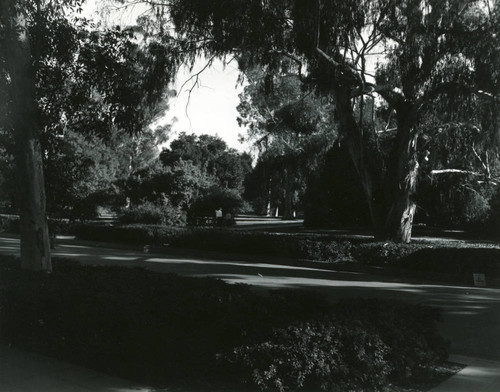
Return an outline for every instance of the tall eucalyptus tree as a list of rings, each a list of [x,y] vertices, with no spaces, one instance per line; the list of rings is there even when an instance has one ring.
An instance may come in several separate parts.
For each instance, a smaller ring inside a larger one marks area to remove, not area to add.
[[[410,241],[412,224],[416,206],[414,198],[421,158],[418,149],[418,139],[426,129],[423,125],[427,111],[440,99],[458,97],[497,102],[496,92],[479,82],[481,73],[487,71],[492,76],[493,70],[483,65],[488,62],[473,49],[490,36],[489,51],[498,52],[498,38],[494,32],[498,19],[498,2],[455,0],[446,1],[432,0],[315,0],[232,0],[173,0],[167,4],[178,34],[191,44],[194,51],[214,56],[234,55],[244,59],[240,64],[243,68],[257,64],[276,69],[283,68],[283,57],[294,61],[293,69],[303,82],[334,98],[337,127],[347,147],[365,194],[376,236],[402,242]],[[387,107],[386,126],[379,130],[375,121],[367,124],[365,112],[367,97],[378,105]],[[447,100],[447,112],[458,118],[463,114],[458,101]]]

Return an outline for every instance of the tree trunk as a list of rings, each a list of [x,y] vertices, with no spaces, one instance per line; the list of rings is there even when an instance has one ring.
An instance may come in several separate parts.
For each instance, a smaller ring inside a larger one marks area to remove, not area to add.
[[[9,33],[5,39],[7,69],[11,80],[10,91],[10,99],[13,129],[16,146],[16,155],[20,211],[21,241],[21,262],[23,269],[51,271],[50,245],[45,206],[46,201],[43,171],[42,156],[39,133],[38,114],[35,92],[35,79],[29,39],[26,29],[25,8],[22,3],[11,0],[2,0],[0,8],[2,20],[7,27]]]
[[[283,209],[282,220],[289,220],[293,219],[293,179],[290,174],[288,170],[285,170],[284,198]]]
[[[387,239],[397,242],[409,243],[411,238],[413,219],[416,209],[416,205],[413,199],[416,188],[416,184],[419,166],[417,158],[417,148],[418,134],[414,128],[416,121],[416,114],[414,109],[409,102],[401,105],[397,110],[398,129],[396,138],[389,167],[389,177],[388,179],[391,204],[386,218],[385,227],[385,231]]]
[[[367,162],[366,152],[361,128],[356,121],[354,117],[351,102],[350,94],[341,87],[335,91],[335,101],[340,134],[344,137],[342,140],[346,143],[348,152],[353,163],[364,192],[369,211],[375,238],[379,239],[384,238],[382,213],[381,212],[385,200],[381,200],[376,190],[379,186],[375,182],[373,174]]]
[[[352,109],[350,96],[341,89],[337,89],[335,94],[340,132],[344,137],[345,142],[364,191],[371,218],[375,238],[382,240],[388,240],[407,243],[411,240],[412,225],[416,207],[413,197],[415,192],[418,171],[417,150],[418,135],[415,131],[416,117],[415,109],[411,102],[400,103],[396,109],[398,129],[390,159],[387,165],[387,178],[383,178],[382,172],[376,172],[379,168],[373,167],[373,160],[368,159],[368,153],[360,126],[355,120]]]

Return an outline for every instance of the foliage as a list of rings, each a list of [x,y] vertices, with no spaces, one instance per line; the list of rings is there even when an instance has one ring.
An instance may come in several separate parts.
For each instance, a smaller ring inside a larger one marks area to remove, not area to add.
[[[359,266],[384,267],[386,273],[403,277],[412,277],[421,279],[460,282],[464,284],[472,284],[472,273],[486,273],[492,284],[497,284],[500,277],[500,251],[494,247],[490,249],[485,245],[480,246],[457,242],[451,244],[447,242],[433,242],[433,248],[427,243],[400,244],[391,242],[353,241],[317,234],[304,236],[288,234],[267,233],[237,230],[169,227],[170,226],[142,225],[108,226],[81,224],[75,227],[75,234],[79,239],[134,244],[167,245],[182,248],[267,256],[314,262],[340,263],[347,268]]]
[[[436,132],[428,132],[420,149],[425,152],[427,161],[421,174],[420,180],[420,190],[416,194],[420,209],[417,217],[420,221],[434,225],[440,225],[466,227],[476,227],[485,223],[493,212],[491,207],[498,183],[495,179],[500,175],[500,163],[498,147],[489,144],[479,128],[470,126],[470,124],[452,123],[447,126],[438,128]],[[447,173],[446,168],[454,168],[456,172]],[[435,170],[444,170],[441,174],[433,174]]]
[[[315,168],[320,156],[329,146],[336,135],[328,126],[332,111],[332,103],[327,99],[319,97],[303,89],[299,78],[294,74],[276,75],[270,70],[256,68],[244,71],[248,82],[240,96],[238,123],[248,128],[248,140],[252,141],[259,148],[259,158],[256,166],[246,182],[253,185],[253,189],[246,188],[246,197],[253,202],[261,212],[268,203],[282,209],[284,218],[291,218],[293,210],[300,206],[299,194],[303,193],[305,179]]]
[[[194,201],[189,210],[189,215],[193,217],[202,216],[213,216],[216,209],[221,208],[224,215],[229,212],[233,217],[238,213],[243,205],[243,201],[240,195],[236,190],[230,189],[223,189],[216,187],[211,187],[210,189]]]
[[[160,245],[167,244],[178,247],[265,255],[326,261],[332,262],[350,259],[352,246],[348,241],[334,241],[319,235],[305,238],[293,235],[281,235],[277,234],[226,230],[222,229],[183,228],[154,225],[142,225],[138,224],[118,226],[83,224],[75,225],[75,234],[78,239],[136,244],[149,244]]]
[[[274,332],[273,336],[264,342],[249,346],[243,346],[236,348],[230,358],[246,370],[246,377],[255,383],[263,390],[352,390],[382,390],[387,381],[404,380],[415,376],[422,371],[426,364],[439,362],[446,358],[448,345],[439,335],[436,327],[441,315],[438,311],[419,306],[409,306],[400,302],[356,299],[342,301],[334,307],[333,315],[319,320],[302,322]]]
[[[167,202],[180,211],[193,217],[198,216],[212,216],[216,208],[223,207],[225,211],[235,214],[242,204],[241,195],[243,187],[243,178],[250,169],[251,159],[248,154],[240,154],[234,150],[228,149],[226,144],[220,138],[207,135],[198,136],[182,133],[177,139],[172,142],[169,149],[164,149],[160,155],[159,160],[139,170],[134,171],[122,185],[125,194],[133,205],[146,201],[163,206]]]
[[[40,137],[43,152],[49,214],[75,218],[94,218],[98,204],[113,204],[116,200],[107,200],[104,196],[113,192],[112,183],[126,176],[128,172],[148,163],[157,156],[157,144],[164,142],[168,126],[149,129],[149,125],[166,111],[169,94],[167,86],[175,70],[178,56],[166,37],[145,36],[138,28],[106,28],[96,25],[66,9],[64,0],[54,8],[54,2],[39,1],[38,6],[27,10],[30,39],[34,44],[33,63],[35,75],[37,103],[39,113]],[[9,129],[9,121],[2,121],[2,128]]]
[[[197,136],[193,134],[189,135],[185,133],[181,133],[178,138],[171,143],[169,148],[165,148],[160,155],[160,161],[166,166],[173,167],[183,162],[190,162],[208,176],[213,178],[214,183],[220,187],[228,189],[234,189],[242,192],[242,187],[243,179],[250,169],[252,160],[249,154],[245,153],[241,154],[233,149],[229,149],[227,145],[223,140],[216,136],[204,135]]]
[[[73,234],[73,224],[69,220],[65,219],[49,218],[48,223],[49,232],[51,235],[62,234]],[[0,215],[0,233],[2,232],[14,234],[20,234],[20,220],[18,216],[12,215]]]
[[[0,218],[0,232],[13,233],[19,233],[20,231],[20,224],[19,217],[11,215],[1,215]]]
[[[389,361],[384,360],[390,348],[381,340],[379,336],[363,326],[337,319],[326,319],[319,321],[305,322],[282,329],[275,330],[273,336],[265,342],[250,346],[242,346],[235,349],[229,360],[233,361],[246,370],[246,379],[253,381],[262,390],[282,391],[293,390],[379,390],[386,383],[387,377],[391,369]]]
[[[345,300],[339,303],[336,314],[340,319],[358,321],[362,325],[371,327],[380,338],[389,348],[386,358],[391,365],[391,376],[395,378],[406,378],[420,371],[425,364],[446,360],[449,343],[440,336],[437,329],[437,324],[441,319],[441,315],[438,309],[433,309],[420,305],[409,305],[401,301],[387,301],[356,299],[354,300]]]
[[[186,216],[180,208],[172,205],[166,197],[161,204],[157,204],[147,201],[138,205],[134,205],[128,208],[123,208],[118,217],[118,221],[122,224],[147,224],[158,225],[181,226],[186,223]]]
[[[84,240],[97,241],[132,244],[141,244],[139,245],[149,244],[160,245],[167,244],[178,236],[182,236],[188,230],[184,228],[163,225],[141,224],[122,225],[118,226],[89,224],[80,223],[74,226],[74,231],[76,238]]]
[[[419,244],[399,244],[391,242],[370,242],[363,244],[359,244],[353,251],[353,257],[360,262],[366,265],[375,266],[387,266],[389,265],[402,267],[401,263],[403,258],[425,247]]]
[[[53,274],[23,273],[14,259],[2,255],[0,266],[1,272],[0,315],[2,343],[15,345],[120,376],[155,385],[183,385],[188,388],[227,387],[238,390],[242,381],[253,382],[252,377],[263,375],[263,367],[274,361],[276,371],[260,383],[270,385],[284,374],[282,388],[288,388],[304,381],[304,385],[334,386],[344,383],[357,390],[368,389],[373,390],[372,381],[382,384],[388,371],[395,369],[401,359],[410,369],[431,364],[441,353],[444,346],[436,331],[437,311],[425,307],[382,301],[347,300],[333,307],[315,293],[282,290],[265,293],[252,291],[248,286],[227,284],[218,280],[182,277],[143,270],[113,267],[82,266],[67,260],[55,259]],[[249,359],[230,364],[227,358]],[[272,359],[265,352],[280,354]],[[247,376],[244,381],[239,378],[243,373]]]
[[[497,41],[499,10],[497,1],[483,6],[476,2],[404,1],[318,1],[314,8],[305,0],[295,0],[283,3],[253,1],[236,2],[230,10],[222,0],[206,2],[180,0],[172,2],[169,9],[177,31],[188,41],[204,38],[203,45],[193,47],[193,57],[202,52],[221,57],[230,54],[238,56],[240,69],[245,72],[259,66],[266,71],[262,92],[272,92],[274,75],[299,79],[305,89],[321,93],[335,101],[335,123],[331,121],[331,129],[337,129],[353,163],[365,196],[376,235],[404,242],[410,241],[417,185],[417,176],[423,156],[417,150],[419,138],[432,134],[435,129],[455,122],[482,129],[486,146],[498,139],[498,74],[495,70],[499,56]],[[476,161],[475,170],[480,181],[498,181]],[[271,106],[270,117],[280,114]],[[433,118],[436,122],[429,124],[428,118]],[[251,111],[250,104],[243,109]],[[295,118],[285,114],[284,118]]]
[[[212,179],[198,167],[190,162],[181,161],[170,167],[166,167],[157,162],[133,173],[126,180],[123,185],[125,195],[129,198],[132,204],[140,203],[145,200],[155,203],[161,203],[165,197],[175,206],[186,210],[196,198],[213,184]]]

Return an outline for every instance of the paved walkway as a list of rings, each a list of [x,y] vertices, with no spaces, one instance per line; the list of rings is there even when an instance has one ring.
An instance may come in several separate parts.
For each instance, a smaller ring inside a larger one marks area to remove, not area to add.
[[[493,361],[456,355],[452,355],[449,359],[453,362],[468,365],[455,375],[430,391],[431,392],[496,392],[500,391],[500,362]]]
[[[0,392],[142,392],[160,392],[150,387],[136,384],[126,380],[110,376],[88,369],[66,363],[40,355],[31,353],[10,347],[0,346]],[[437,387],[433,388],[430,392],[493,392],[500,391],[500,362],[491,361],[455,355],[451,355],[450,360],[454,362],[468,365],[464,369]]]
[[[419,284],[400,282],[390,278],[359,273],[295,266],[260,263],[241,260],[222,260],[198,255],[160,254],[150,254],[131,249],[112,249],[67,242],[58,246],[53,254],[73,259],[85,264],[118,265],[129,267],[139,266],[158,272],[172,272],[184,275],[217,277],[232,283],[245,283],[264,288],[288,287],[313,289],[321,292],[333,300],[350,297],[396,298],[416,303],[429,304],[443,308],[443,322],[440,327],[442,334],[452,341],[452,352],[462,355],[454,361],[470,365],[440,386],[435,391],[500,391],[500,289],[433,284]],[[60,363],[74,370],[77,377],[61,378],[56,374],[66,373],[71,374],[72,370],[52,373],[38,370],[41,377],[20,373],[18,369],[26,367],[15,363],[23,354],[9,348],[6,354],[1,356],[0,391],[78,391],[85,390],[108,391],[126,391],[141,390],[140,386],[132,385],[122,380],[110,378],[91,371],[88,377],[91,382],[101,380],[99,386],[91,387],[77,384],[87,370]],[[0,253],[19,254],[18,239],[0,237]],[[42,389],[46,383],[60,383],[65,389]],[[40,386],[35,388],[27,386],[29,378],[36,383],[40,380]],[[4,362],[8,364],[12,352],[14,364],[4,370]],[[20,384],[15,384],[15,379],[9,378],[10,372],[14,378],[17,373]],[[26,354],[29,362],[38,357]],[[39,358],[40,363],[54,363]]]
[[[125,380],[113,377],[88,369],[62,362],[51,358],[4,346],[0,346],[0,392],[7,392],[132,392],[150,392],[152,389],[137,385]]]

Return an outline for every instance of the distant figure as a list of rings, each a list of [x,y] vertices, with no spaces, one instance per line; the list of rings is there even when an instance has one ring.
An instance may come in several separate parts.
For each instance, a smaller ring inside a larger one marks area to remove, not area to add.
[[[53,231],[49,231],[49,235],[50,249],[55,249],[56,247],[56,236],[54,232]]]
[[[225,214],[224,219],[224,225],[229,227],[230,225],[231,227],[231,221],[232,217],[231,212],[230,214],[229,212]]]
[[[215,210],[216,225],[219,225],[219,227],[222,223],[222,208],[219,207],[217,210]]]

